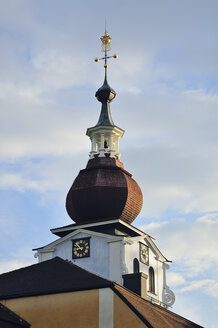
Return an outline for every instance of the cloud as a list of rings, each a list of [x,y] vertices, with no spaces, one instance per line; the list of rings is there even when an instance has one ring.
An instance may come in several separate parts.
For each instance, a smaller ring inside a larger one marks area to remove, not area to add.
[[[22,258],[23,259],[16,259],[5,261],[0,261],[0,274],[10,271],[12,271],[20,268],[25,267],[29,265],[34,264],[34,260],[26,259],[26,260]]]
[[[148,233],[162,238],[160,238],[162,248],[167,249],[167,256],[174,261],[183,263],[183,268],[187,267],[189,272],[194,275],[205,269],[209,269],[214,263],[218,263],[218,254],[216,251],[216,236],[218,232],[218,220],[217,222],[218,214],[216,213],[211,213],[193,220],[190,222],[184,219],[178,219],[170,220],[166,223],[158,225],[145,225],[140,227]],[[214,224],[211,224],[211,220],[213,220]]]
[[[157,242],[164,255],[173,261],[172,268],[172,272],[167,273],[167,282],[175,288],[176,293],[190,292],[195,290],[213,297],[218,297],[218,293],[216,272],[218,269],[218,254],[216,251],[218,228],[218,213],[209,213],[190,221],[183,219],[168,220],[168,222],[164,221],[164,224],[159,224],[155,225],[149,224],[139,228],[152,235],[155,236]]]
[[[22,158],[19,160],[14,160],[10,162],[3,163],[0,169],[0,189],[7,190],[12,190],[20,192],[31,190],[35,191],[42,195],[44,199],[50,196],[55,198],[55,201],[59,200],[63,201],[69,188],[78,174],[81,168],[85,168],[87,160],[87,154],[83,153],[78,157],[78,155],[47,156],[40,158],[36,157],[28,158]]]
[[[195,280],[187,282],[186,281],[186,286],[180,289],[177,288],[177,293],[184,293],[192,291],[201,291],[201,293],[203,293],[215,298],[218,298],[218,284],[215,280],[209,279],[206,279],[202,280]],[[179,285],[178,283],[177,285]],[[172,285],[173,287],[173,284]]]
[[[28,180],[24,178],[17,174],[13,174],[7,173],[0,177],[0,188],[3,189],[12,189],[20,191],[23,191],[24,189],[28,189],[39,190],[40,192],[40,189],[36,182],[34,181]]]
[[[118,53],[118,60],[109,62],[109,82],[118,94],[111,106],[114,123],[127,131],[119,145],[125,168],[132,173],[144,193],[144,206],[140,216],[148,219],[145,231],[155,236],[165,255],[177,263],[168,274],[169,283],[177,290],[198,285],[205,295],[217,295],[216,275],[217,271],[217,210],[218,181],[217,168],[218,158],[217,151],[218,145],[217,114],[218,102],[217,59],[218,55],[217,38],[217,1],[211,0],[209,6],[205,1],[179,2],[165,1],[132,3],[120,1],[110,3],[117,8],[110,13],[108,29],[112,36],[112,53]],[[103,1],[95,0],[90,7],[84,2],[65,1],[64,7],[59,1],[9,1],[0,3],[1,36],[0,75],[0,187],[8,197],[12,197],[8,211],[0,214],[6,220],[0,224],[7,232],[3,247],[8,255],[11,244],[4,246],[13,230],[14,239],[26,234],[26,228],[36,244],[41,242],[44,229],[54,222],[62,224],[64,220],[59,213],[59,203],[63,204],[66,193],[80,169],[85,167],[91,143],[85,135],[86,128],[96,124],[100,110],[100,105],[93,96],[103,80],[102,62],[95,64],[93,58],[101,55],[99,40],[107,6]],[[197,320],[201,309],[198,304],[183,298],[181,312]],[[44,204],[51,206],[49,212],[42,212],[35,206],[33,211],[30,197],[37,194],[35,201],[39,207]],[[24,198],[22,206],[14,208],[14,194],[21,198],[21,191]],[[179,294],[180,299],[184,294],[191,295],[192,291],[198,292],[198,287]],[[33,222],[41,219],[37,234],[35,225],[30,223],[30,217]],[[8,264],[8,268],[26,264],[21,262]],[[19,236],[15,233],[20,225]],[[175,220],[171,219],[174,212]]]
[[[198,290],[206,287],[207,290],[209,285],[210,287],[210,285],[215,283],[214,282],[213,280],[206,279],[208,280],[203,280],[193,281],[189,282],[188,286],[185,287],[179,290],[179,292],[183,293],[189,291],[197,289]]]
[[[186,284],[185,277],[184,279],[183,275],[175,272],[168,272],[167,275],[167,282],[169,285],[170,286],[174,287],[179,285],[183,285]]]
[[[211,296],[218,298],[218,282],[214,281],[208,286],[208,287],[205,291],[205,293]]]
[[[204,224],[208,226],[209,225],[214,225],[216,226],[218,222],[218,217],[217,213],[209,213],[207,214],[202,216],[197,219],[196,222],[198,222]]]

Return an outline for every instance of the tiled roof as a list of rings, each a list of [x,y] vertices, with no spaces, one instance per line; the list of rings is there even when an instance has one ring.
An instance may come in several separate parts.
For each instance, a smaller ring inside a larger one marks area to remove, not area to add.
[[[83,290],[100,288],[111,287],[112,282],[108,280],[87,271],[70,262],[69,262],[58,257],[53,258],[53,259],[36,264],[13,271],[6,273],[0,275],[0,299],[4,299],[29,296],[58,293],[63,292]]]
[[[15,328],[30,327],[30,324],[24,320],[16,314],[2,304],[0,302],[0,327],[5,328]]]
[[[115,284],[112,288],[117,295],[127,304],[146,325],[149,328],[202,328],[202,327],[166,309],[140,297],[122,286]]]

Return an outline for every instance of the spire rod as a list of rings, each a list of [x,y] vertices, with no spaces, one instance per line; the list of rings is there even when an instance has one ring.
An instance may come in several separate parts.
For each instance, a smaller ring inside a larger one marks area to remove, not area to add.
[[[102,43],[102,52],[104,52],[104,57],[100,58],[96,57],[95,60],[95,62],[98,62],[100,60],[104,60],[105,78],[105,83],[107,80],[107,71],[108,63],[107,63],[109,58],[118,58],[118,56],[119,55],[115,54],[111,56],[108,56],[108,53],[111,49],[111,41],[112,39],[108,33],[106,29],[106,19],[105,21],[105,34],[100,38]]]

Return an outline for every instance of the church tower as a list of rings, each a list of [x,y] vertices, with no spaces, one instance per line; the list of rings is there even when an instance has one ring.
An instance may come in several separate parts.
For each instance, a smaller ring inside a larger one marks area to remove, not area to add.
[[[97,124],[87,129],[86,133],[91,142],[91,149],[88,162],[85,169],[80,170],[67,195],[66,202],[66,208],[70,217],[75,223],[62,227],[51,229],[51,232],[59,237],[56,241],[35,250],[39,262],[51,259],[58,256],[92,272],[122,285],[143,297],[164,307],[172,306],[175,300],[175,296],[166,283],[166,271],[169,267],[168,261],[154,243],[155,239],[131,224],[141,211],[143,200],[143,196],[140,188],[130,173],[125,170],[123,164],[120,160],[119,141],[124,134],[124,130],[114,124],[110,110],[110,104],[116,96],[116,92],[109,86],[107,77],[108,59],[117,57],[117,55],[109,56],[111,41],[110,35],[106,32],[101,38],[103,57],[94,59],[97,63],[100,59],[104,61],[104,83],[97,91],[95,96],[101,104],[101,111]]]

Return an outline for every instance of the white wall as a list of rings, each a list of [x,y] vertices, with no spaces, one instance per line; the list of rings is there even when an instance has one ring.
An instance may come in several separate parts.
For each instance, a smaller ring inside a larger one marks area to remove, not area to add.
[[[79,259],[72,259],[72,240],[74,239],[90,237],[90,235],[81,233],[76,235],[75,237],[62,243],[56,246],[53,257],[58,256],[64,259],[69,260],[78,265],[92,272],[95,272],[105,277],[105,278],[109,278],[109,245],[106,239],[93,236],[91,236],[90,241],[90,257],[83,258]]]

